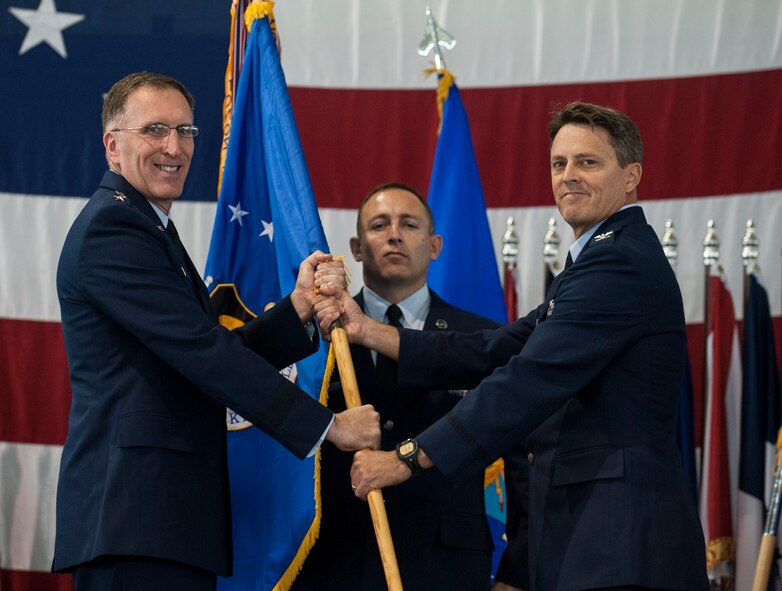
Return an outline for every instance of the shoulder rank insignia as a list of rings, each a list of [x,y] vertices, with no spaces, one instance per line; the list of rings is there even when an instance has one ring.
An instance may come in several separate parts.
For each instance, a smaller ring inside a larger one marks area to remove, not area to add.
[[[594,237],[594,241],[597,242],[609,237],[613,235],[614,234],[613,230],[603,233],[602,233]]]
[[[115,191],[114,198],[119,201],[126,202],[127,200],[127,196],[123,193],[119,191]]]

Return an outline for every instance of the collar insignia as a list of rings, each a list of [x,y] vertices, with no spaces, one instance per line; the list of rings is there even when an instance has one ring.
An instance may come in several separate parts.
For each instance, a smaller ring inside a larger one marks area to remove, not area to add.
[[[594,242],[600,241],[613,235],[614,231],[609,231],[598,235],[594,237]]]
[[[442,319],[437,319],[435,322],[435,326],[440,329],[446,329],[448,328],[448,324],[446,320]]]
[[[553,312],[555,305],[555,299],[552,298],[549,303],[546,312],[546,317],[550,316]]]

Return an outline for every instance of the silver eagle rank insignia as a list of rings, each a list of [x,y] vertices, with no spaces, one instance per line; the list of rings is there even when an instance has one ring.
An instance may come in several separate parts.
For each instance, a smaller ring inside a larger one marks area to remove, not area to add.
[[[612,231],[607,231],[609,232],[602,233],[594,237],[594,241],[597,242],[605,239],[613,235],[615,233]]]

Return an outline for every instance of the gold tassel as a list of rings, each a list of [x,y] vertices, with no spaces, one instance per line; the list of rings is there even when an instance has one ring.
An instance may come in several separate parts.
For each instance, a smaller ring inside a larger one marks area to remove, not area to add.
[[[450,89],[456,79],[451,72],[444,68],[440,70],[434,67],[423,70],[426,77],[427,77],[434,73],[437,73],[439,77],[436,98],[437,96],[437,105],[439,118],[439,122],[437,132],[439,136],[441,130],[444,104],[448,97]]]
[[[273,11],[274,2],[268,1],[254,0],[247,8],[244,17],[245,21],[245,25],[249,33],[252,27],[252,23],[257,19],[269,17],[270,25],[276,38],[276,29]]]

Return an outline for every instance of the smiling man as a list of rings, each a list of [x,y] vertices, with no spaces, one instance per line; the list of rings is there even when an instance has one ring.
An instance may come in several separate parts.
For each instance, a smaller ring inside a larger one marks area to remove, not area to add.
[[[409,387],[475,387],[448,415],[393,452],[357,452],[351,474],[357,495],[363,499],[369,490],[402,482],[432,468],[457,483],[475,474],[512,446],[525,442],[529,465],[529,553],[522,561],[528,575],[521,585],[533,591],[622,590],[707,590],[704,541],[694,501],[685,481],[676,444],[677,405],[686,349],[683,307],[677,281],[656,236],[636,202],[642,170],[642,144],[637,128],[627,116],[608,107],[573,102],[554,115],[549,128],[551,181],[556,204],[576,235],[564,270],[553,283],[543,303],[509,327],[467,335],[449,332],[431,333],[394,329],[365,318],[347,296],[340,301],[343,321],[350,339],[399,361],[399,383]],[[337,317],[324,302],[322,323]]]
[[[158,74],[142,73],[128,75],[113,86],[103,104],[103,140],[110,169],[71,227],[62,250],[56,276],[72,391],[72,400],[58,483],[54,571],[74,573],[75,591],[214,591],[217,576],[231,573],[231,516],[226,447],[226,405],[301,458],[313,454],[324,439],[345,450],[379,446],[378,416],[369,405],[334,414],[280,375],[279,370],[317,350],[318,340],[311,326],[316,285],[324,296],[337,296],[345,287],[344,268],[319,251],[302,261],[295,290],[269,311],[231,333],[216,322],[207,291],[169,219],[172,202],[181,195],[199,132],[193,121],[193,98],[180,82]]]
[[[120,175],[148,200],[168,214],[174,199],[181,195],[195,147],[194,140],[199,130],[193,123],[194,98],[182,87],[150,84],[135,86],[127,84],[116,92],[107,95],[103,111],[104,144],[110,169]]]

